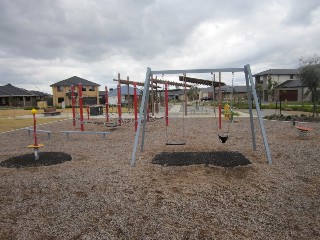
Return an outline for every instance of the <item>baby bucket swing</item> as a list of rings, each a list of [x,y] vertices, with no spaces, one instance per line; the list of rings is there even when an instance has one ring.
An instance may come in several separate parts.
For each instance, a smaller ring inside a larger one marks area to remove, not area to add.
[[[219,122],[218,124],[217,119],[215,107],[214,108],[214,113],[216,121],[217,130],[218,134],[218,137],[221,143],[226,143],[230,135],[230,127],[231,123],[233,120],[232,103],[233,93],[233,89],[234,71],[232,74],[232,86],[231,93],[230,97],[231,97],[230,106],[226,103],[224,107],[225,118],[228,120],[227,128],[223,130],[222,127],[221,114],[222,116],[221,109],[221,73],[219,73],[219,101],[218,105],[219,115]],[[212,75],[214,74],[212,73],[211,73]],[[228,110],[228,114],[227,112]]]

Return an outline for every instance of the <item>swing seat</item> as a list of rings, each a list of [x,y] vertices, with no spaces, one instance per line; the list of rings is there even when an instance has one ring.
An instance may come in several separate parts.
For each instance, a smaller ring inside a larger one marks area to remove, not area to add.
[[[219,138],[222,143],[225,143],[228,139],[228,135],[226,134],[221,134],[223,135],[218,134]]]
[[[167,140],[166,145],[184,145],[187,143],[184,141],[174,140],[172,141],[168,141]]]

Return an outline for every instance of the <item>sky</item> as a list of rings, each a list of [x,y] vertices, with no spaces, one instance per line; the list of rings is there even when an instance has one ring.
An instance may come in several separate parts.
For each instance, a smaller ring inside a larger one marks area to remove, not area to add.
[[[115,87],[114,79],[120,73],[121,79],[144,82],[147,66],[153,70],[242,67],[249,63],[253,74],[273,68],[297,68],[301,57],[305,58],[315,54],[320,56],[320,0],[270,0],[266,1],[248,0],[182,0],[0,0],[0,85],[11,84],[21,88],[52,93],[50,85],[73,76],[77,76],[100,84],[103,91],[104,86]],[[236,73],[233,79],[234,85],[245,85],[243,73]],[[231,85],[232,74],[222,74],[222,81]],[[156,76],[160,79],[178,81],[178,76]],[[211,74],[187,75],[205,79],[211,79]]]

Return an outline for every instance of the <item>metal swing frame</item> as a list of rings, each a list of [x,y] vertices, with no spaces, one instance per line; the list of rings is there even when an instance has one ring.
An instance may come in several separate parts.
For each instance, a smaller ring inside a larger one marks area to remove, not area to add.
[[[147,69],[144,85],[144,89],[139,114],[139,119],[138,126],[137,130],[135,134],[134,144],[132,154],[131,162],[131,166],[134,166],[136,162],[136,154],[139,143],[139,139],[141,126],[143,123],[142,129],[140,149],[141,153],[144,148],[145,134],[147,114],[147,107],[149,99],[150,86],[150,82],[153,74],[176,74],[199,73],[226,72],[244,72],[246,81],[247,94],[249,109],[252,140],[252,147],[255,152],[256,150],[256,139],[253,118],[251,94],[251,90],[253,96],[259,121],[260,128],[263,139],[267,160],[269,164],[272,164],[272,160],[269,146],[262,116],[260,109],[256,92],[251,72],[251,69],[249,63],[242,68],[229,68],[207,69],[198,69],[176,70],[168,70],[152,71],[149,66]]]

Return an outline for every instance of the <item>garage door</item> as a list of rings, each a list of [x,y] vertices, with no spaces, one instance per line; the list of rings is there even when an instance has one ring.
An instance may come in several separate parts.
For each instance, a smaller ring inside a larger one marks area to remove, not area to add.
[[[280,90],[280,100],[283,101],[287,100],[288,101],[297,101],[298,99],[298,90]]]

